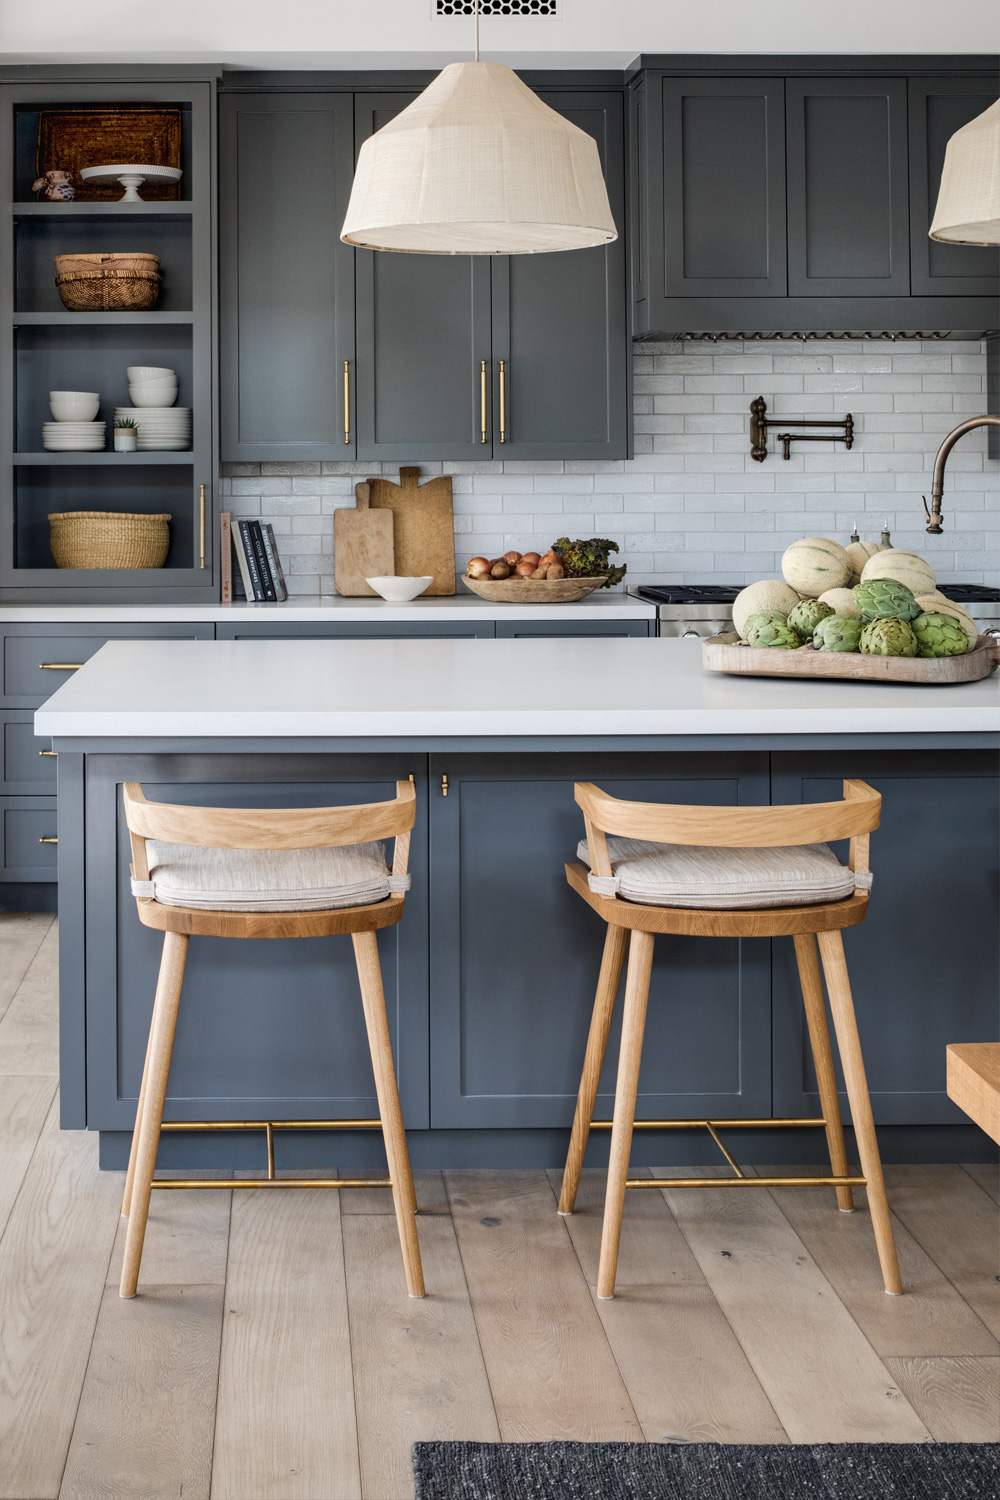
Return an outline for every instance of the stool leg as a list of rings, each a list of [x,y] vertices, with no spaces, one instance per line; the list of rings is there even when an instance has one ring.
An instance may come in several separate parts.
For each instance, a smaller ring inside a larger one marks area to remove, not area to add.
[[[386,1151],[392,1184],[392,1190],[408,1291],[411,1297],[424,1297],[424,1285],[416,1222],[417,1207],[395,1072],[375,932],[367,931],[352,935]]]
[[[866,1179],[868,1199],[886,1292],[895,1295],[903,1293],[863,1059],[840,930],[820,933],[818,937],[820,951],[863,1173]]]
[[[632,930],[624,1002],[623,1020],[599,1267],[597,1295],[602,1300],[613,1298],[614,1293],[641,1055],[648,998],[654,943],[653,933]]]
[[[135,1296],[140,1266],[176,1025],[189,941],[188,935],[166,932],[149,1044],[147,1075],[141,1114],[136,1127],[138,1134],[128,1225],[119,1295],[128,1298]]]
[[[815,936],[809,933],[793,936],[804,1005],[825,1127],[832,1172],[834,1176],[848,1176],[846,1149],[822,986]],[[839,1187],[835,1190],[840,1211],[850,1212],[855,1208],[851,1187]]]
[[[125,1217],[129,1216],[135,1173],[137,1152],[148,1077],[156,1012],[162,990],[162,982],[165,970],[163,955],[161,952],[161,963],[153,1009],[138,1099],[122,1202],[121,1215]]]
[[[628,936],[628,930],[609,923],[591,1022],[558,1208],[559,1214],[568,1215],[573,1212],[597,1094]]]

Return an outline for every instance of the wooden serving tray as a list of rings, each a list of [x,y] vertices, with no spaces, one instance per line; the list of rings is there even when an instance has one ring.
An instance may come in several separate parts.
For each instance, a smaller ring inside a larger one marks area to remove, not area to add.
[[[473,592],[491,602],[510,603],[573,603],[579,601],[601,586],[605,581],[606,575],[583,578],[569,578],[561,580],[538,580],[514,577],[502,580],[486,579],[473,579],[463,574],[462,582]]]
[[[729,632],[704,640],[702,644],[703,667],[709,671],[741,675],[812,678],[936,685],[977,681],[990,675],[1000,663],[1000,639],[981,634],[974,649],[962,656],[932,659],[867,656],[853,653],[821,652],[807,644],[797,649],[756,648],[741,644],[738,632]]]

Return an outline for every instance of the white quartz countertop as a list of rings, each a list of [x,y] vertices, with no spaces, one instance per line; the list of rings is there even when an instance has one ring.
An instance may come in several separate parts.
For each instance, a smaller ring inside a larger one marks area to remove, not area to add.
[[[379,598],[328,597],[318,601],[291,600],[278,604],[236,602],[231,604],[68,605],[0,606],[0,623],[183,623],[187,622],[268,623],[398,623],[457,622],[480,619],[536,620],[552,622],[633,619],[653,620],[656,616],[656,606],[617,591],[598,591],[576,604],[493,604],[461,587],[459,595],[433,598],[419,598],[406,604],[390,604]]]
[[[536,639],[353,640],[117,641],[105,645],[35,713],[36,733],[57,738],[211,738],[479,736],[600,736],[968,733],[1000,731],[1000,674],[976,683],[940,687],[733,677],[703,671],[700,641],[656,638]]]

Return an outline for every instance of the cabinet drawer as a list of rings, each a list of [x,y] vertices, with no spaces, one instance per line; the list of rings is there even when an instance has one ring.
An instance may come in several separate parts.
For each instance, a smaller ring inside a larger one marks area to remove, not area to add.
[[[423,624],[404,622],[391,623],[331,622],[317,623],[249,622],[245,624],[218,624],[215,637],[220,640],[263,639],[309,639],[354,640],[420,639],[494,637],[494,623],[491,619],[466,623],[430,622]]]
[[[13,710],[0,713],[0,789],[8,793],[55,792],[57,758],[51,747],[51,739],[35,736],[33,726],[33,712],[29,710]]]
[[[2,829],[2,868],[0,878],[7,882],[54,882],[57,878],[57,845],[53,841],[57,835],[56,799],[53,795],[32,797],[0,797],[0,825]]]
[[[214,625],[208,623],[191,625],[140,625],[56,626],[36,625],[8,626],[4,633],[2,665],[2,691],[4,703],[12,707],[38,707],[72,676],[74,669],[84,663],[110,640],[147,639],[214,639]]]
[[[496,634],[498,638],[582,638],[649,637],[651,622],[645,620],[591,620],[562,622],[556,619],[551,622],[529,621],[496,622]]]

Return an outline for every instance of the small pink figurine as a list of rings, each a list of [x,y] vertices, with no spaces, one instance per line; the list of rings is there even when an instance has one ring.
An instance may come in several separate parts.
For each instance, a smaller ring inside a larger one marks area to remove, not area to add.
[[[50,170],[35,180],[32,190],[36,193],[44,189],[46,199],[56,202],[61,201],[72,201],[75,196],[75,189],[71,181],[72,173],[62,170]]]

